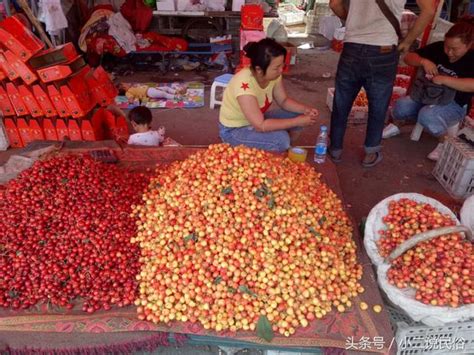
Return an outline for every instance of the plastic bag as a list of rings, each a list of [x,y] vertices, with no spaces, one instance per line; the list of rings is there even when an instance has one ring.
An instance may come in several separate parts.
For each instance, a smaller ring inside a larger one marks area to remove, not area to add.
[[[367,253],[373,264],[378,266],[384,263],[384,259],[378,252],[377,242],[380,237],[379,231],[388,229],[382,219],[382,218],[388,214],[388,206],[391,201],[397,201],[403,198],[407,198],[422,203],[427,203],[434,207],[443,214],[449,214],[455,221],[458,226],[460,223],[455,214],[447,207],[438,201],[429,197],[416,193],[400,193],[388,197],[381,201],[375,206],[371,210],[367,218],[364,235],[364,245]]]
[[[474,195],[468,197],[465,201],[460,212],[461,223],[465,226],[471,229],[471,230],[474,234]]]
[[[474,304],[469,305],[456,308],[426,305],[414,299],[415,290],[411,288],[400,289],[390,284],[387,278],[387,272],[392,265],[385,262],[384,258],[378,252],[377,242],[380,237],[379,231],[387,228],[382,219],[388,214],[388,206],[391,201],[396,201],[403,198],[407,198],[419,202],[430,204],[442,213],[450,215],[455,221],[458,226],[460,223],[453,212],[448,208],[438,201],[423,195],[415,193],[400,193],[388,197],[377,204],[370,212],[366,222],[364,237],[364,245],[367,253],[373,264],[375,264],[377,269],[378,283],[391,302],[406,312],[413,320],[424,323],[429,326],[440,326],[449,323],[462,321],[474,318]]]

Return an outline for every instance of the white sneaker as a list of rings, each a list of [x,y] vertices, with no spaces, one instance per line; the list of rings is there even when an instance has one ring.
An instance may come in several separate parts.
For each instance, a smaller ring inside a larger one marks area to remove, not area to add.
[[[444,143],[439,143],[436,147],[427,157],[429,159],[433,161],[437,161],[440,157],[444,147]]]
[[[395,125],[391,123],[387,125],[383,130],[382,138],[385,139],[390,138],[396,136],[400,134],[400,129]]]

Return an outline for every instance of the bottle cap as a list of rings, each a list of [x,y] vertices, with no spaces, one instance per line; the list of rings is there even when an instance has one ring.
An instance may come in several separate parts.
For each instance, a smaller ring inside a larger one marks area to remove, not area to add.
[[[325,125],[321,125],[320,128],[320,130],[324,132],[327,131],[327,126]]]

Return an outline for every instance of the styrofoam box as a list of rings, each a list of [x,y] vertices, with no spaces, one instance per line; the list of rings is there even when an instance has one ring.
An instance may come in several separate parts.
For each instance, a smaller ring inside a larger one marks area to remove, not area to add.
[[[469,143],[465,142],[458,138],[448,137],[444,145],[442,153],[435,166],[433,174],[440,183],[447,191],[451,196],[457,199],[463,199],[474,194],[474,149]]]

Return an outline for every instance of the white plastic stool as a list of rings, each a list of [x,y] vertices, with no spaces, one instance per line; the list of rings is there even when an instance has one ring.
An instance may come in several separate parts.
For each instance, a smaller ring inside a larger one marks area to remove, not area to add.
[[[210,108],[213,109],[216,104],[221,105],[222,101],[217,100],[216,95],[216,88],[221,86],[224,90],[228,85],[229,81],[233,78],[233,74],[224,74],[215,78],[213,83],[211,87],[210,100]]]
[[[421,124],[417,123],[416,124],[411,133],[410,139],[413,141],[419,141],[419,140],[424,129],[424,128]]]
[[[413,141],[419,141],[419,140],[424,129],[422,125],[418,123],[417,122],[411,133],[410,139]],[[457,133],[459,129],[460,124],[458,123],[450,127],[448,127],[447,132],[448,136],[455,137],[457,136]]]

